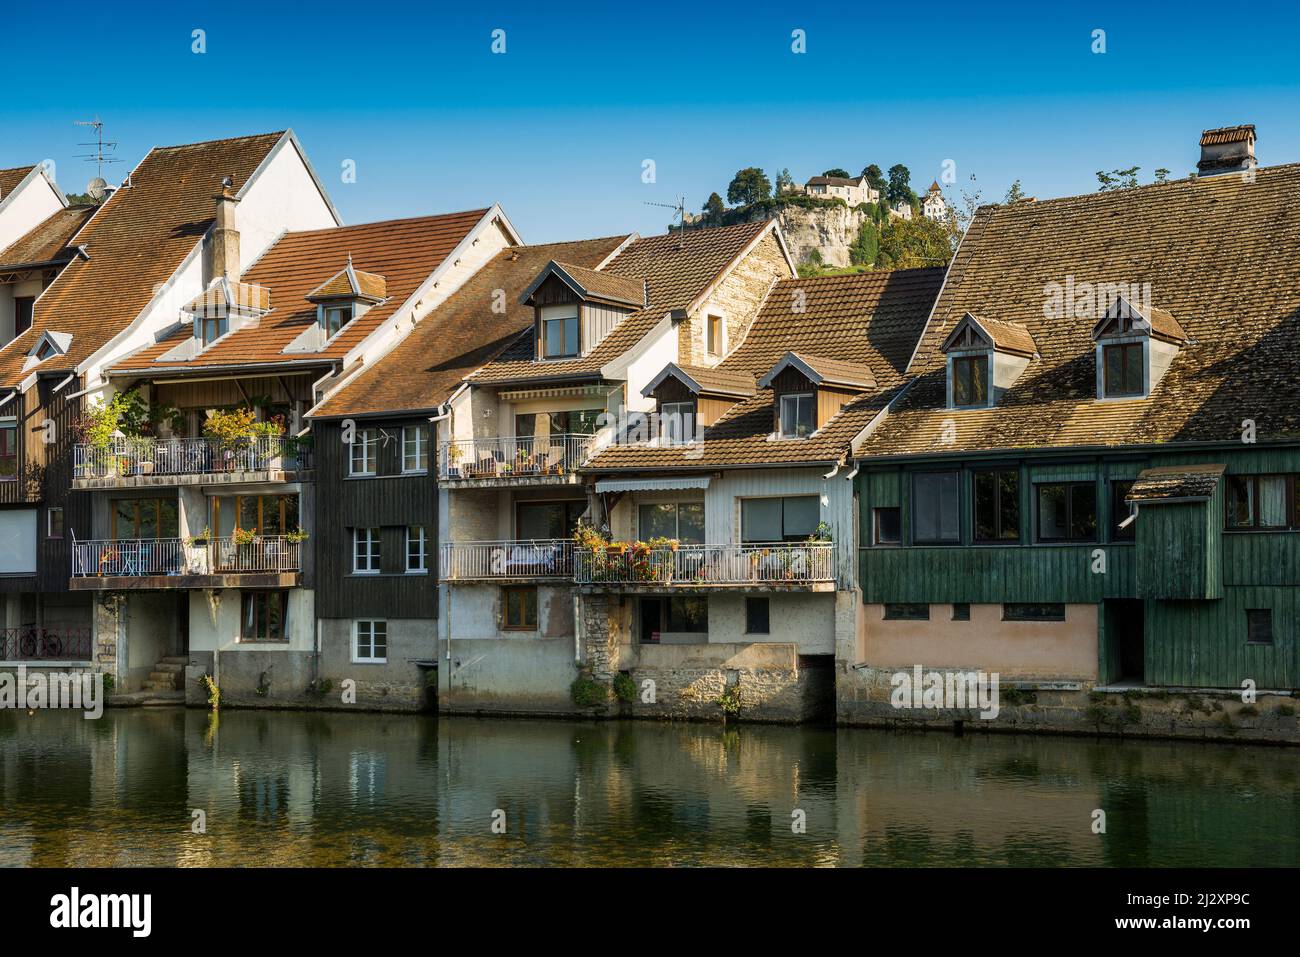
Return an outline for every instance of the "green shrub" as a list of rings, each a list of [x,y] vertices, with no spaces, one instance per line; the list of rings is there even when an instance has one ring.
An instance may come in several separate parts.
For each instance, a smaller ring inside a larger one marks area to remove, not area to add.
[[[636,685],[630,674],[624,673],[619,673],[615,678],[613,684],[613,692],[616,698],[621,702],[630,703],[634,702],[636,695]]]
[[[586,676],[580,676],[571,684],[570,691],[573,702],[580,707],[595,707],[604,706],[609,700],[610,690],[608,686]]]

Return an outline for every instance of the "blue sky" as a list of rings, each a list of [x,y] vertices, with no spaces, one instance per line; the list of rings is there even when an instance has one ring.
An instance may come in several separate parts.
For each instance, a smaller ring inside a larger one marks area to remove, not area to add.
[[[914,186],[925,187],[952,159],[960,187],[973,172],[986,200],[998,200],[1017,177],[1027,194],[1043,198],[1095,190],[1095,171],[1139,164],[1144,183],[1159,166],[1181,176],[1194,167],[1201,128],[1255,122],[1261,164],[1300,160],[1299,12],[1285,4],[1135,3],[851,5],[804,13],[793,4],[577,3],[409,4],[374,2],[285,7],[235,0],[218,4],[24,5],[6,11],[6,33],[26,39],[6,47],[6,75],[35,78],[0,110],[0,167],[52,158],[64,189],[80,191],[94,169],[75,157],[87,133],[72,121],[100,114],[122,160],[107,176],[115,182],[152,146],[293,127],[347,223],[501,203],[528,242],[543,242],[628,231],[661,232],[671,213],[645,203],[673,201],[680,192],[695,210],[741,166],[788,167],[799,181],[830,167],[909,165]],[[491,53],[492,30],[505,29],[506,54]],[[357,182],[340,182],[343,161],[356,161]],[[806,30],[806,53],[790,50],[795,29]],[[195,29],[206,30],[206,53],[191,52]],[[645,159],[655,161],[656,183],[641,182]],[[1105,30],[1106,53],[1091,52],[1096,29]]]

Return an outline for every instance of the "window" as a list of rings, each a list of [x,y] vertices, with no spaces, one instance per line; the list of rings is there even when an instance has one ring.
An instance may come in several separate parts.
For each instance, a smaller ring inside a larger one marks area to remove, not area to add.
[[[971,616],[970,607],[970,603],[952,603],[952,609],[951,620],[956,621],[969,621]]]
[[[537,589],[533,587],[508,587],[503,589],[505,613],[504,630],[534,630],[538,627],[537,616]]]
[[[1063,603],[1043,603],[1037,604],[1009,603],[1003,605],[1003,621],[1065,621],[1065,608]]]
[[[895,545],[901,543],[901,510],[897,507],[882,507],[873,509],[873,542],[878,545]]]
[[[659,432],[664,441],[670,444],[690,443],[695,437],[696,406],[694,402],[673,402],[661,404]]]
[[[257,495],[217,496],[212,498],[212,518],[210,527],[216,531],[218,537],[229,537],[236,528],[254,531],[261,535],[283,535],[300,529],[299,498],[297,494],[284,495]]]
[[[51,507],[47,509],[47,537],[53,539],[62,539],[64,536],[64,509],[60,507]]]
[[[952,398],[954,407],[984,407],[988,406],[989,389],[988,376],[989,358],[986,354],[973,356],[959,356],[952,359]]]
[[[402,431],[403,439],[403,473],[427,472],[428,466],[428,426],[424,425],[405,426]]]
[[[31,325],[34,309],[34,297],[28,296],[22,297],[14,296],[15,316],[15,337],[28,330]]]
[[[974,540],[980,543],[1018,542],[1020,538],[1019,509],[1020,505],[1019,472],[1016,468],[973,472]]]
[[[52,357],[55,353],[55,347],[47,340],[41,344],[36,354],[36,358],[38,362],[42,362]]]
[[[253,591],[242,595],[240,642],[286,642],[286,626],[288,606],[288,591]]]
[[[17,424],[15,419],[0,420],[0,481],[13,481],[17,480],[18,464],[18,439]]]
[[[1111,542],[1135,541],[1136,524],[1130,523],[1124,527],[1119,527],[1121,523],[1132,514],[1132,506],[1125,500],[1134,483],[1131,479],[1111,482],[1112,498],[1111,517],[1110,521],[1111,529]]]
[[[780,395],[780,436],[784,438],[800,438],[808,436],[815,430],[814,411],[814,395],[810,393]]]
[[[769,599],[765,597],[747,597],[745,601],[746,619],[746,634],[770,634],[770,618]]]
[[[407,528],[406,543],[406,573],[427,573],[427,542],[425,526],[411,526]]]
[[[353,631],[353,663],[387,663],[387,622],[383,620],[368,620],[354,620]]]
[[[638,537],[645,542],[653,538],[667,538],[690,544],[700,544],[704,542],[704,504],[699,502],[641,504],[638,510]]]
[[[741,500],[741,532],[742,544],[805,541],[816,531],[820,516],[820,501],[817,495],[777,498],[750,498]]]
[[[929,620],[929,605],[922,603],[885,603],[883,610],[883,620]]]
[[[517,502],[515,520],[516,538],[522,540],[545,540],[570,538],[576,530],[578,521],[586,509],[587,504],[585,500],[562,500],[542,502]]]
[[[668,599],[666,603],[667,617],[667,625],[666,630],[670,632],[699,633],[708,632],[708,614],[707,599],[702,596],[681,596]]]
[[[543,307],[541,311],[542,345],[542,357],[548,359],[577,357],[579,350],[579,320],[576,306],[567,305]]]
[[[1247,609],[1247,644],[1268,645],[1273,645],[1272,609]]]
[[[201,338],[204,345],[209,345],[228,331],[228,319],[223,316],[207,316],[199,319]]]
[[[339,332],[353,317],[353,304],[347,304],[326,306],[322,308],[322,325],[327,338],[331,338]]]
[[[353,528],[353,574],[377,574],[380,570],[380,530],[376,528]]]
[[[1227,480],[1226,527],[1232,530],[1264,530],[1300,527],[1300,517],[1297,513],[1297,503],[1300,499],[1300,475],[1230,476]]]
[[[912,482],[913,504],[913,530],[912,539],[915,544],[947,544],[960,542],[959,510],[959,473],[955,471],[945,472],[925,472],[913,474]]]
[[[1038,541],[1043,542],[1096,542],[1096,484],[1091,481],[1041,484],[1036,486],[1038,509]]]
[[[1141,342],[1102,346],[1102,353],[1104,368],[1104,398],[1141,396],[1144,394],[1144,347]]]
[[[176,498],[126,498],[113,500],[110,516],[110,536],[113,540],[179,538],[178,502]]]
[[[723,328],[722,317],[715,315],[708,315],[706,332],[707,338],[707,350],[710,355],[721,356],[723,348],[722,344]]]
[[[355,476],[376,475],[379,438],[378,430],[374,428],[363,428],[355,432],[350,448],[350,467],[349,474]]]

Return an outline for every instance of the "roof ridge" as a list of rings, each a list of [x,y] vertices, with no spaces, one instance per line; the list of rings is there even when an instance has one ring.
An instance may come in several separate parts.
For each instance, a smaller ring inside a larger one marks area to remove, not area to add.
[[[476,215],[481,217],[491,210],[492,206],[482,208],[443,213],[439,213],[410,217],[400,217],[341,226],[322,227],[318,229],[286,231],[282,237],[327,234],[333,235],[359,231],[363,229],[379,226],[388,226],[396,224],[412,224],[469,215]]]
[[[153,151],[178,150],[193,147],[199,147],[273,137],[280,138],[290,131],[286,128],[282,130],[251,134],[245,134],[202,141],[153,147]]]

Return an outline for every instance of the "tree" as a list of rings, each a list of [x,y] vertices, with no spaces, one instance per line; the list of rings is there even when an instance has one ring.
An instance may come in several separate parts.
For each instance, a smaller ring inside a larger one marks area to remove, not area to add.
[[[885,228],[881,236],[876,264],[879,268],[894,269],[947,265],[952,256],[951,228],[948,224],[931,220],[924,217],[915,217],[911,220],[893,219]]]
[[[717,192],[712,192],[703,207],[704,221],[710,225],[720,225],[726,210],[722,199]]]
[[[1109,172],[1097,171],[1096,175],[1100,183],[1099,191],[1113,191],[1137,187],[1137,174],[1141,167],[1135,166],[1125,169],[1115,169]]]
[[[772,194],[772,185],[766,174],[760,168],[750,167],[738,171],[728,187],[727,201],[735,205],[749,205],[766,199]]]
[[[887,184],[879,166],[875,164],[870,164],[862,170],[861,175],[867,179],[869,185],[880,192],[883,197],[887,189]]]
[[[774,189],[774,195],[779,196],[784,193],[793,191],[795,184],[792,176],[787,168],[783,168],[776,178]]]
[[[910,187],[910,172],[907,167],[901,164],[896,164],[889,169],[888,176],[888,183],[886,191],[886,197],[891,204],[896,204],[900,202],[915,203],[915,195]]]
[[[1013,204],[1023,199],[1025,195],[1021,186],[1020,180],[1016,179],[1006,193],[1004,200],[1004,204]]]
[[[1168,181],[1170,170],[1166,168],[1159,168],[1154,171],[1154,183],[1164,183]]]
[[[825,171],[822,175],[826,177],[850,178],[850,174],[845,170],[841,168],[833,168]]]
[[[855,241],[849,248],[850,263],[859,266],[873,266],[878,258],[880,243],[879,231],[875,223],[869,220],[861,225]]]

